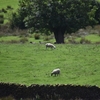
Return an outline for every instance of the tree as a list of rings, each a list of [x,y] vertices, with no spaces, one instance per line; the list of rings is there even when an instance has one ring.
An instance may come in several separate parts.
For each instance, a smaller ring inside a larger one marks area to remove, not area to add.
[[[19,0],[19,9],[15,12],[12,13],[12,17],[10,21],[10,26],[13,30],[13,28],[18,27],[20,29],[25,29],[26,27],[25,26],[25,22],[24,21],[25,17],[29,16],[27,15],[30,14],[29,8],[31,11],[30,5],[29,7],[30,3],[29,5],[30,1],[31,0]]]
[[[97,4],[98,8],[95,13],[95,18],[98,22],[99,25],[100,23],[100,3],[98,2]]]
[[[82,28],[88,25],[94,25],[96,22],[95,17],[94,19],[95,12],[97,8],[96,5],[96,1],[94,0],[30,0],[30,1],[26,7],[24,5],[24,10],[25,8],[29,12],[27,17],[26,17],[24,21],[25,21],[27,27],[29,28],[33,28],[34,31],[38,31],[37,30],[42,32],[47,31],[53,32],[56,40],[56,43],[64,43],[64,34],[67,30],[67,33],[70,33],[75,31],[80,28]],[[31,7],[31,11],[30,9]]]

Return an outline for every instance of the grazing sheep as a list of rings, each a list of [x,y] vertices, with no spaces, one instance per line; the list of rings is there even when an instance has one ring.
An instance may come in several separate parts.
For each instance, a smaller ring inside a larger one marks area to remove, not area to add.
[[[54,69],[51,73],[51,77],[53,75],[58,76],[60,73],[60,69],[58,68],[59,69]]]
[[[49,43],[46,43],[46,48],[52,48],[50,49],[54,48],[55,49],[56,48],[53,44]]]

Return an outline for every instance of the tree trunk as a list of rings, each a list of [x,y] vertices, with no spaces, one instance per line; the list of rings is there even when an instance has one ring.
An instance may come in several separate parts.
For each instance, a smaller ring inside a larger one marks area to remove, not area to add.
[[[64,35],[65,31],[63,29],[62,31],[59,29],[55,30],[54,29],[54,33],[55,39],[57,44],[61,44],[64,43]]]

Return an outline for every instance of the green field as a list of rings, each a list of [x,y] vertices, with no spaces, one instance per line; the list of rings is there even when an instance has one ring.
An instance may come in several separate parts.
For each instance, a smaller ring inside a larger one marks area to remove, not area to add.
[[[91,34],[85,37],[85,38],[91,41],[92,44],[63,44],[57,45],[56,43],[56,49],[53,50],[45,48],[45,44],[39,44],[39,41],[41,40],[34,40],[33,38],[29,38],[29,40],[28,42],[24,44],[22,43],[12,43],[15,41],[19,41],[21,38],[18,36],[9,36],[5,37],[1,36],[0,39],[0,82],[26,84],[26,85],[35,84],[68,84],[87,85],[96,85],[100,87],[100,44],[94,44],[95,42],[99,42],[100,40],[100,35],[96,34]],[[18,7],[18,0],[0,0],[0,9],[5,8],[9,5],[15,9],[19,8]],[[51,76],[50,75],[51,71],[56,68],[60,68],[61,70],[61,75],[57,77]],[[76,38],[75,36],[75,40],[78,42],[79,42],[81,38],[80,37]],[[30,44],[29,41],[35,42],[37,43],[34,44]],[[55,40],[53,39],[48,42],[54,42]],[[66,39],[66,42],[68,42],[68,39]]]
[[[10,6],[14,8],[15,9],[16,9],[18,8],[18,4],[19,0],[0,0],[0,9],[5,8],[8,6]]]
[[[1,43],[0,46],[0,82],[5,82],[25,84],[27,85],[34,84],[70,84],[89,85],[96,85],[100,87],[100,45],[89,44],[85,45],[81,45],[66,44],[56,45],[56,49],[52,50],[49,48],[50,49],[46,49],[44,44],[41,44],[43,45],[37,43],[35,44],[28,44],[30,43],[22,44],[7,44]],[[57,77],[53,76],[50,76],[51,71],[56,68],[60,68],[61,70],[61,75]]]
[[[8,23],[10,18],[11,18],[11,13],[16,11],[19,6],[18,4],[19,0],[0,0],[0,13],[1,14],[5,15],[4,16],[4,24]],[[9,7],[14,8],[12,10],[7,8],[7,6],[11,6]],[[1,11],[3,8],[6,12],[7,13],[1,12]]]

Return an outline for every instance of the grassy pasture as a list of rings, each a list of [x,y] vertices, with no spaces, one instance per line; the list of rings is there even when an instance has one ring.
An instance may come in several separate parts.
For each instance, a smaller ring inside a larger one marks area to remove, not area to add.
[[[58,47],[54,50],[48,49],[47,51],[44,44],[40,45],[37,40],[37,43],[35,44],[31,44],[27,43],[23,44],[20,43],[16,44],[4,43],[0,43],[0,82],[4,82],[17,83],[29,85],[32,84],[70,84],[89,85],[98,85],[100,88],[100,45],[92,44],[82,44],[84,45],[78,44],[68,44],[62,45],[64,44],[58,45],[55,46]],[[18,4],[18,0],[0,0],[0,9],[5,8],[6,8],[7,5],[12,5],[10,6],[17,10]],[[61,75],[57,77],[51,77],[50,74],[53,69],[59,67],[61,70]],[[21,39],[17,36],[18,37],[13,36],[10,36],[6,37],[0,37],[0,41],[7,41],[14,40],[18,40]],[[100,41],[100,36],[91,34],[93,35],[90,35],[85,38],[92,41],[93,43],[97,41]],[[29,41],[33,41],[34,42],[33,38],[29,38]],[[75,39],[78,41],[81,39],[79,38]]]
[[[0,13],[4,15],[4,24],[8,22],[9,22],[9,18],[11,17],[11,12],[14,12],[16,9],[17,11],[18,5],[19,0],[0,0],[0,10],[4,9],[8,12],[4,13],[2,13],[4,12]],[[12,6],[10,7],[14,9],[13,10],[9,10],[8,11],[7,6]]]
[[[10,6],[14,8],[15,9],[16,9],[18,8],[18,4],[19,0],[0,0],[0,9],[5,8],[8,6]]]
[[[29,85],[32,84],[70,84],[89,85],[98,85],[100,88],[100,45],[91,44],[83,45],[79,44],[79,45],[68,44],[62,45],[64,44],[59,45],[55,44],[57,48],[53,50],[49,49],[46,50],[45,45],[43,44],[41,45],[37,43],[35,44],[27,44],[29,43],[23,44],[7,44],[1,43],[0,46],[0,82],[4,82],[17,83]],[[51,71],[55,68],[60,68],[61,70],[61,75],[57,77],[51,77],[50,75]]]
[[[73,40],[73,39],[77,42],[79,43],[82,38],[86,38],[85,39],[90,41],[92,43],[100,42],[100,34],[90,34],[82,37],[81,35],[80,37],[76,36],[72,36],[69,38],[65,38],[65,42],[68,43],[68,40]],[[1,41],[5,42],[14,41],[12,40],[18,41],[22,38],[25,38],[22,36],[1,36],[0,38],[0,42],[3,42]],[[40,35],[40,39],[39,40],[35,40],[34,35],[35,34],[28,36],[30,37],[25,37],[29,40],[27,41],[31,41],[34,42],[39,43],[39,41],[43,41],[44,43],[44,41],[47,36],[43,35],[45,36]],[[47,41],[45,42],[55,42],[55,38],[54,38],[53,34],[50,36],[47,37],[50,38],[52,37],[52,39],[50,39]],[[66,35],[66,37],[67,37],[67,36]]]

